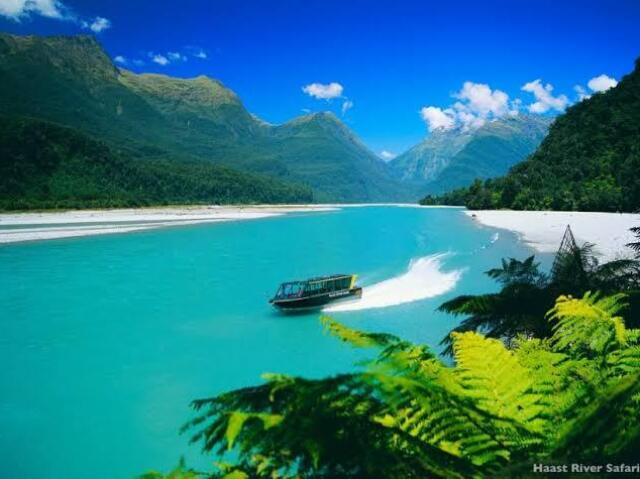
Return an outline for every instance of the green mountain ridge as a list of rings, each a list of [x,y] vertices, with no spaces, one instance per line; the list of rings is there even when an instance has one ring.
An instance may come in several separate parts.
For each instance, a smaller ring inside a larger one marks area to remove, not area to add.
[[[137,74],[116,68],[98,42],[91,36],[57,37],[41,37],[0,34],[0,114],[5,116],[38,118],[77,129],[107,144],[117,153],[126,155],[133,161],[203,162],[226,166],[242,172],[252,172],[311,187],[316,201],[355,201],[412,200],[419,197],[418,190],[405,187],[391,173],[390,169],[374,154],[333,114],[319,113],[294,119],[281,125],[270,125],[248,112],[236,94],[216,80],[201,76],[189,80],[154,74]]]
[[[490,208],[508,208],[520,210],[540,210],[637,211],[640,207],[640,181],[637,176],[640,169],[640,58],[635,62],[635,69],[621,80],[616,87],[594,95],[572,106],[554,121],[547,136],[535,152],[525,161],[515,166],[503,177],[484,181],[477,181],[468,188],[459,189],[438,197],[428,196],[421,201],[425,204],[460,204],[473,209]]]
[[[448,130],[436,130],[422,142],[389,163],[395,174],[404,181],[420,183],[423,192],[434,193],[441,193],[451,189],[471,184],[477,178],[484,179],[502,175],[512,166],[523,160],[532,153],[546,135],[551,119],[540,115],[519,114],[514,116],[508,116],[488,122],[476,129],[466,130],[459,128]]]

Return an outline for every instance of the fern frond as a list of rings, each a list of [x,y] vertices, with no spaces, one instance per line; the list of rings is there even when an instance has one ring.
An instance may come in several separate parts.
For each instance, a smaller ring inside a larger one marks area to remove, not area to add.
[[[476,333],[454,333],[454,357],[457,365],[456,372],[466,395],[477,400],[479,407],[498,417],[512,419],[532,430],[541,430],[537,420],[541,410],[539,395],[532,392],[532,377],[519,362],[515,354],[506,348],[501,341],[484,337]]]
[[[241,432],[244,425],[248,421],[256,419],[262,422],[262,426],[266,430],[272,427],[276,426],[282,422],[283,416],[278,414],[256,413],[249,413],[238,411],[233,411],[228,414],[225,436],[228,446],[228,450],[232,449],[236,439]]]
[[[371,374],[370,380],[376,380],[379,384],[378,388],[387,406],[385,421],[389,426],[404,432],[426,444],[465,459],[471,464],[482,467],[489,471],[495,471],[509,459],[511,451],[528,441],[533,442],[530,434],[512,422],[497,418],[478,408],[471,398],[456,395],[436,381],[429,382],[412,378]]]
[[[624,375],[633,374],[640,370],[640,346],[634,345],[612,352],[608,358],[608,367],[611,368],[610,375],[619,377]]]
[[[490,269],[485,273],[491,278],[505,285],[518,283],[529,284],[544,282],[545,276],[539,272],[539,263],[535,263],[535,256],[531,256],[522,261],[510,257],[509,261],[502,259],[502,267]]]
[[[543,422],[544,434],[550,442],[555,440],[558,434],[558,429],[557,425],[575,418],[582,408],[592,402],[599,392],[598,386],[604,378],[593,368],[592,361],[581,358],[576,359],[564,353],[555,351],[550,339],[520,339],[514,343],[514,352],[520,362],[532,379],[532,391],[538,394],[542,408],[540,418]]]
[[[199,473],[193,470],[186,467],[183,460],[181,460],[180,464],[174,469],[166,475],[156,471],[151,471],[140,476],[136,479],[197,479],[202,478],[205,476],[203,473]]]
[[[424,477],[457,478],[480,477],[478,470],[470,461],[422,440],[405,429],[396,426],[397,419],[387,417],[390,408],[381,401],[384,391],[376,387],[371,378],[365,379],[363,375],[345,375],[318,381],[289,378],[282,382],[269,383],[256,390],[247,390],[226,395],[224,401],[216,398],[198,404],[204,409],[205,420],[199,423],[200,435],[196,434],[193,439],[203,441],[205,450],[212,450],[217,444],[217,451],[226,442],[228,429],[241,430],[234,439],[233,445],[239,457],[237,464],[242,471],[253,471],[252,477],[267,477],[275,471],[288,477],[299,475],[306,477],[313,471],[314,477],[405,477],[418,479]],[[260,421],[245,420],[248,412],[282,416],[273,427],[264,428]],[[232,414],[224,412],[230,404],[238,408]],[[229,423],[238,417],[242,428]],[[256,411],[256,405],[260,405],[262,410]],[[259,475],[257,471],[259,466],[263,468]],[[277,386],[275,394],[271,389]]]
[[[373,347],[383,347],[402,342],[400,339],[393,335],[381,333],[369,333],[349,328],[327,316],[321,316],[320,321],[326,332],[356,347],[366,348]]]
[[[626,307],[624,294],[620,294],[604,297],[596,293],[587,292],[582,299],[576,299],[569,296],[559,296],[553,309],[548,312],[547,318],[554,323],[552,341],[557,350],[573,350],[582,353],[594,353],[602,356],[613,348],[624,346],[627,342],[626,328],[622,319],[617,314]]]
[[[637,452],[640,445],[640,374],[634,374],[615,381],[608,389],[580,411],[580,415],[575,420],[564,423],[561,436],[552,454],[555,459],[586,460],[594,463],[603,462],[613,462],[637,459]]]
[[[428,347],[416,345],[410,342],[401,340],[395,336],[388,334],[370,333],[357,330],[347,327],[327,316],[322,316],[320,320],[326,331],[344,341],[355,347],[368,348],[383,348],[376,362],[383,363],[390,369],[402,370],[407,369],[414,369],[423,367],[425,362],[435,359],[435,356]]]

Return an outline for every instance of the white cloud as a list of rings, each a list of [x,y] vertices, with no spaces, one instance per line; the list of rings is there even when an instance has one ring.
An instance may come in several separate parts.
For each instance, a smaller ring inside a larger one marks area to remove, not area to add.
[[[64,19],[66,10],[67,10],[61,2],[57,0],[0,0],[0,15],[18,21],[22,18],[28,17],[32,15],[38,15],[50,18]]]
[[[187,57],[184,55],[178,52],[168,52],[166,56],[171,62],[180,61],[187,61]]]
[[[466,110],[480,117],[485,118],[491,115],[499,117],[507,113],[509,104],[508,102],[509,98],[507,94],[500,90],[492,90],[487,84],[475,83],[468,81],[463,84],[463,88],[454,96],[465,102],[464,106]]]
[[[117,63],[124,65],[128,63],[127,59],[123,56],[119,55],[114,58],[114,62]]]
[[[486,119],[473,113],[466,111],[458,111],[456,114],[456,119],[461,125],[463,130],[466,130],[478,128],[482,126],[486,123]]]
[[[447,130],[453,128],[455,125],[455,115],[453,111],[449,109],[445,111],[437,107],[430,106],[428,107],[423,107],[420,111],[421,117],[428,124],[429,131],[433,131],[437,129]]]
[[[552,93],[554,88],[550,83],[543,85],[541,79],[537,79],[523,85],[521,89],[534,95],[536,101],[528,106],[529,111],[533,113],[544,113],[550,110],[563,111],[568,106],[569,102],[568,98],[564,94],[554,97]]]
[[[382,150],[379,154],[379,155],[383,160],[388,161],[389,161],[397,157],[397,154],[394,153],[387,150]]]
[[[15,21],[19,22],[23,19],[27,19],[33,16],[40,16],[53,19],[68,21],[74,23],[83,29],[88,29],[97,34],[111,27],[111,22],[106,18],[98,16],[93,19],[84,19],[76,14],[59,0],[0,0],[0,17],[5,17]]]
[[[354,104],[353,101],[349,100],[350,99],[345,99],[345,100],[343,103],[341,108],[343,116],[349,109],[353,108]]]
[[[110,28],[112,23],[106,18],[98,16],[93,21],[89,22],[82,22],[82,26],[89,29],[95,33],[99,33]]]
[[[150,54],[151,58],[153,62],[162,66],[166,66],[170,63],[169,59],[165,56],[161,54]]]
[[[341,97],[344,89],[342,85],[336,82],[333,82],[328,84],[314,83],[302,87],[302,91],[308,95],[317,99],[323,99],[328,100]]]
[[[201,59],[203,60],[208,58],[208,53],[202,48],[198,46],[193,45],[189,45],[189,46],[184,47],[185,56],[190,56],[194,58]]]
[[[590,79],[587,84],[590,90],[595,93],[602,92],[614,87],[618,84],[617,80],[604,74],[595,77]],[[586,88],[581,85],[575,85],[573,89],[577,92],[578,100],[579,101],[590,98],[591,94],[587,90]]]
[[[207,53],[203,50],[199,50],[192,54],[196,58],[203,59],[207,59]]]
[[[517,116],[519,114],[522,104],[522,100],[518,98],[517,98],[512,101],[511,100],[510,106],[509,115],[513,116]]]
[[[27,19],[33,16],[39,16],[72,22],[78,25],[83,29],[89,29],[95,33],[99,33],[111,27],[111,22],[106,18],[98,16],[93,19],[83,19],[77,15],[60,0],[0,0],[0,17],[5,17],[15,21],[19,22],[23,19]]]
[[[463,85],[460,91],[452,95],[457,101],[447,109],[432,106],[424,107],[420,111],[423,119],[427,124],[430,131],[438,129],[447,130],[458,126],[464,130],[479,128],[488,121],[507,115],[517,115],[520,105],[519,100],[509,101],[509,96],[504,92],[497,89],[493,90],[489,85],[467,81]]]
[[[618,84],[617,80],[606,75],[602,74],[589,80],[587,84],[590,89],[594,92],[602,92],[614,87]]]
[[[587,91],[582,85],[576,85],[575,84],[574,89],[577,95],[577,100],[580,101],[590,98],[591,96]]]
[[[186,62],[188,59],[187,55],[182,53],[178,51],[169,51],[165,53],[148,52],[148,56],[151,60],[153,62],[162,66],[166,66],[172,63],[181,62]]]

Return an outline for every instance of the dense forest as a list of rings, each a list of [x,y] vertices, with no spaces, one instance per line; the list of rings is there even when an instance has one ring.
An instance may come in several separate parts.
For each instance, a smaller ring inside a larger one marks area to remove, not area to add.
[[[440,196],[426,196],[421,204],[437,204],[464,205],[471,209],[509,208],[519,210],[534,210],[631,211],[636,211],[640,206],[640,96],[640,58],[633,72],[623,78],[617,87],[595,95],[571,107],[552,124],[548,135],[534,154],[525,161],[513,167],[506,176],[484,181],[477,180],[470,187],[455,190]]]
[[[172,161],[167,159],[135,158],[131,152],[117,152],[105,144],[73,129],[38,120],[0,117],[0,210],[103,207],[119,207],[195,203],[291,203],[310,202],[314,199],[310,189],[263,176],[243,173],[204,162]]]
[[[195,471],[182,464],[167,475],[153,471],[140,477],[147,479],[222,478],[226,479],[277,478],[516,478],[539,477],[532,464],[544,464],[547,472],[560,472],[570,464],[592,464],[619,468],[601,472],[635,473],[640,452],[640,335],[638,309],[629,307],[640,288],[640,261],[629,259],[599,264],[590,245],[577,246],[568,232],[566,247],[557,253],[551,273],[542,273],[533,257],[524,260],[510,259],[486,273],[502,285],[500,292],[492,295],[464,296],[445,303],[442,309],[469,317],[445,338],[454,363],[444,360],[427,346],[415,344],[387,334],[356,331],[326,317],[320,319],[326,331],[353,346],[376,350],[372,359],[353,372],[320,379],[309,379],[277,374],[264,375],[265,383],[194,401],[195,417],[182,428],[216,461],[214,471]],[[638,242],[627,245],[638,253]]]

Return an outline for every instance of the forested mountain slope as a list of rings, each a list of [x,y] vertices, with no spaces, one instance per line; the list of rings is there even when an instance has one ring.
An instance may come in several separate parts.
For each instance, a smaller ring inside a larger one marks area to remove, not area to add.
[[[206,203],[288,203],[311,202],[313,197],[311,189],[256,175],[237,172],[228,168],[201,162],[173,162],[165,160],[137,161],[115,152],[104,143],[92,139],[79,131],[40,120],[22,119],[11,119],[0,117],[0,210],[26,209],[141,206],[163,204]]]

